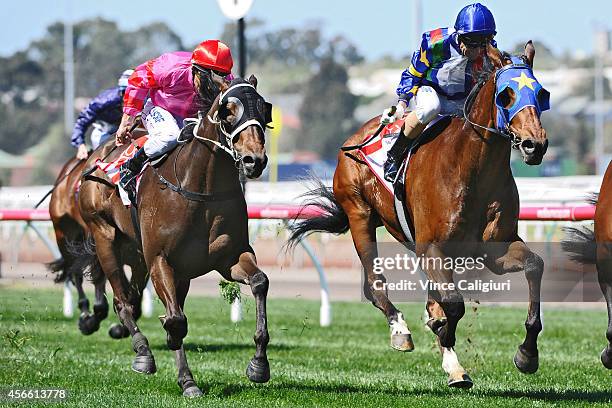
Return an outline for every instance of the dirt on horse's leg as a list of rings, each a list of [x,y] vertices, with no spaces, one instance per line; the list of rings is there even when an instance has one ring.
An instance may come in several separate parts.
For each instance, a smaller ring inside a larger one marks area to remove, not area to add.
[[[536,254],[532,252],[520,238],[516,237],[516,240],[511,242],[505,254],[496,259],[486,258],[485,264],[492,272],[500,275],[506,273],[524,271],[528,283],[529,291],[529,302],[527,318],[525,322],[526,332],[526,336],[524,341],[519,347],[514,359],[514,364],[521,372],[529,374],[534,373],[538,370],[539,362],[537,343],[538,334],[542,331],[542,326],[540,312],[540,294],[541,282],[544,265],[542,258]]]
[[[269,340],[269,335],[267,325],[266,301],[269,285],[269,281],[266,275],[257,265],[254,253],[247,251],[240,255],[237,263],[230,268],[231,278],[236,281],[246,283],[250,285],[256,304],[256,331],[254,337],[256,348],[255,354],[247,366],[246,374],[251,381],[258,383],[266,383],[270,378],[270,368],[267,356],[267,347]]]
[[[463,317],[465,310],[463,298],[457,290],[430,290],[426,308],[429,315],[427,325],[436,335],[442,358],[442,367],[448,376],[448,386],[458,388],[472,388],[473,382],[466,371],[461,365],[454,349],[456,339],[455,334],[459,320]],[[427,263],[426,271],[429,280],[435,283],[452,283],[452,270],[437,267],[437,262]],[[425,253],[427,259],[446,259],[444,254],[436,244],[429,244]]]
[[[175,276],[173,268],[169,265],[164,255],[157,255],[151,263],[151,279],[157,294],[164,304],[166,309],[166,315],[159,317],[163,327],[167,333],[167,345],[170,350],[179,350],[188,331],[188,326],[187,319],[182,310],[177,299],[177,293],[175,285]]]
[[[601,360],[603,365],[608,369],[612,369],[612,248],[609,248],[600,242],[598,250],[599,253],[598,258],[597,267],[599,284],[607,304],[608,318],[608,325],[606,333],[608,344],[601,353]]]
[[[114,244],[115,232],[113,228],[109,226],[97,227],[92,230],[96,245],[96,251],[101,267],[113,290],[114,298],[114,308],[121,322],[128,330],[132,338],[132,345],[135,352],[136,356],[132,364],[132,369],[137,372],[147,374],[152,374],[156,372],[156,365],[146,337],[142,334],[137,326],[134,318],[133,307],[129,301],[129,284],[121,264],[119,262],[119,256],[115,251]]]
[[[378,255],[376,244],[376,225],[373,219],[369,216],[363,214],[370,214],[370,211],[362,211],[356,208],[348,212],[350,229],[353,241],[364,270],[364,294],[367,299],[371,301],[374,306],[381,310],[387,319],[390,329],[390,344],[393,349],[400,351],[410,351],[414,350],[414,345],[411,334],[403,315],[393,304],[388,298],[385,290],[375,289],[374,285],[377,280],[381,281],[385,280],[383,274],[375,274],[373,269],[374,265],[374,260]]]
[[[197,397],[203,395],[202,391],[198,388],[188,365],[184,345],[182,345],[179,349],[175,351],[175,359],[178,372],[178,384],[183,392],[183,396],[190,397]],[[182,280],[177,282],[176,288],[177,294],[177,300],[179,303],[181,310],[184,308],[185,301],[190,285],[190,280]]]

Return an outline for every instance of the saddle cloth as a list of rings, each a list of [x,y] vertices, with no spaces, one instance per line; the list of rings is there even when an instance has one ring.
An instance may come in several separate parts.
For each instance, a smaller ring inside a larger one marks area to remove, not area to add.
[[[391,148],[399,136],[405,119],[400,119],[385,126],[378,136],[376,137],[358,151],[360,155],[377,178],[385,187],[390,193],[394,194],[394,188],[392,184],[384,179],[384,171],[383,166],[387,158],[387,153]],[[401,161],[409,161],[412,153],[420,144],[424,137],[435,136],[438,131],[434,126],[439,124],[444,125],[444,120],[451,117],[447,115],[439,115],[428,124],[423,132],[416,139],[410,148],[410,153],[405,155]],[[405,172],[408,163],[403,163],[401,167]],[[365,136],[362,142],[371,137],[371,133]]]
[[[119,186],[120,176],[120,166],[126,162],[134,156],[138,149],[142,147],[147,140],[149,136],[143,136],[135,140],[123,151],[119,157],[109,162],[104,162],[99,159],[96,160],[95,165],[104,172],[110,181],[118,187],[120,197],[124,205],[129,206],[131,205],[127,194],[124,189]],[[138,190],[140,177],[147,165],[145,165],[142,170],[139,176],[137,176],[137,183],[136,187]]]
[[[390,193],[394,193],[392,183],[385,180],[383,166],[387,158],[387,153],[391,148],[399,135],[404,122],[403,118],[396,121],[385,126],[378,136],[376,137],[358,151],[359,154],[377,178],[385,187]],[[368,133],[362,142],[371,137]]]

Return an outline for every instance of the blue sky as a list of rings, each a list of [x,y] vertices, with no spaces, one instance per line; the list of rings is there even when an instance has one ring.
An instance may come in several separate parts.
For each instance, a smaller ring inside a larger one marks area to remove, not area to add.
[[[115,0],[61,0],[51,1],[37,0],[17,1],[9,0],[2,5],[3,22],[0,26],[0,55],[5,56],[24,48],[33,40],[42,37],[48,25],[64,18],[71,2],[71,13],[74,20],[99,16],[116,21],[124,29],[133,29],[151,21],[164,21],[181,36],[186,45],[219,35],[226,19],[221,13],[216,0],[135,1]],[[367,58],[376,58],[386,54],[401,56],[410,54],[416,46],[413,24],[413,0],[392,0],[378,1],[350,0],[255,0],[248,17],[264,19],[268,27],[275,28],[304,25],[309,22],[320,22],[326,35],[342,34],[353,41]],[[551,0],[481,0],[494,12],[498,29],[497,41],[500,47],[510,49],[514,44],[531,39],[541,41],[558,53],[568,50],[591,52],[593,45],[593,26],[599,24],[612,30],[612,0],[555,1]],[[423,30],[452,25],[458,11],[469,2],[450,0],[423,0]]]

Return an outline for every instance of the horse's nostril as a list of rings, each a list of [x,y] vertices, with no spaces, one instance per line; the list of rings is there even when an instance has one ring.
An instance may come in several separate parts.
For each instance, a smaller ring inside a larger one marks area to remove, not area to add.
[[[530,154],[534,152],[535,150],[535,145],[533,141],[531,140],[524,140],[521,142],[521,146],[525,153]]]
[[[243,156],[243,163],[246,164],[254,164],[255,162],[255,160],[253,156],[247,155],[248,156]]]

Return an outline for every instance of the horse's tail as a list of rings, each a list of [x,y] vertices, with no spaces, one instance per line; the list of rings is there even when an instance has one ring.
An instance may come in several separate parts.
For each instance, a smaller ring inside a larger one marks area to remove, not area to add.
[[[592,229],[586,227],[578,228],[568,227],[563,229],[566,234],[565,238],[561,243],[563,250],[569,254],[570,259],[583,264],[595,264],[597,257],[596,253],[597,247],[594,232]]]
[[[322,211],[323,215],[294,222],[288,227],[291,233],[290,237],[286,244],[287,249],[293,249],[302,238],[309,235],[314,232],[327,232],[335,234],[342,234],[348,231],[349,227],[348,216],[339,204],[334,196],[332,188],[325,186],[321,180],[313,176],[310,180],[313,188],[309,191],[300,197],[307,199],[302,206],[301,211],[310,206],[316,207]]]
[[[587,201],[589,203],[592,205],[597,205],[597,204],[599,197],[599,193],[593,193],[588,196]]]
[[[74,274],[81,274],[94,283],[98,283],[102,279],[104,279],[104,274],[95,251],[95,242],[89,233],[84,239],[68,242],[67,247],[69,253],[75,260],[69,268],[69,272],[74,276]]]
[[[56,283],[61,283],[69,279],[70,279],[69,272],[70,269],[68,263],[64,257],[60,256],[60,258],[46,264],[48,270],[55,274],[54,281]]]

